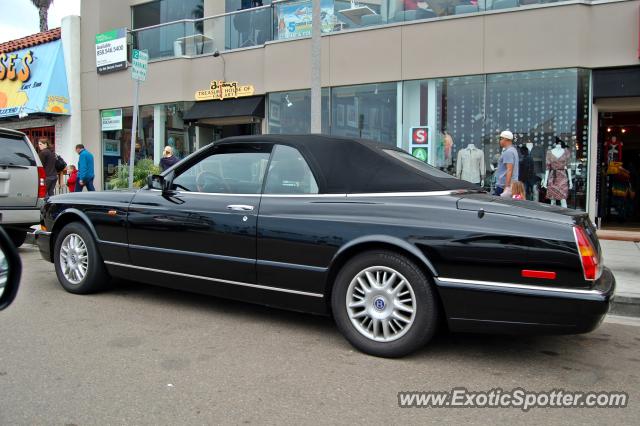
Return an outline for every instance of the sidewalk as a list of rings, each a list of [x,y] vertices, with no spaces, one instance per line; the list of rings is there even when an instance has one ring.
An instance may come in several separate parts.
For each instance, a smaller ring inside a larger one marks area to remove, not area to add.
[[[640,316],[640,243],[622,241],[604,240],[600,239],[600,244],[602,248],[603,254],[604,265],[610,268],[613,272],[617,282],[616,294],[611,312],[619,315]]]

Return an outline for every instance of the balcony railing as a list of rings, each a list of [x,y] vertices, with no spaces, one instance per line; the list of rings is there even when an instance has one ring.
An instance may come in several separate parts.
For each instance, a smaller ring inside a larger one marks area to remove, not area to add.
[[[136,48],[148,50],[150,59],[181,57],[191,57],[236,49],[262,45],[267,41],[293,39],[311,36],[312,0],[277,0],[269,5],[198,19],[186,19],[133,30],[133,43]],[[575,0],[371,0],[362,1],[341,0],[321,0],[321,10],[322,30],[324,34],[373,26],[429,19],[437,19],[454,15],[462,15],[537,5],[566,2]]]

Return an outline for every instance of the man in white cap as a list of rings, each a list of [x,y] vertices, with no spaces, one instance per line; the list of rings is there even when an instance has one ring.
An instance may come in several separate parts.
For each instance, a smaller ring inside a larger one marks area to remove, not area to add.
[[[503,151],[500,157],[496,174],[496,185],[494,194],[498,196],[502,194],[507,188],[511,188],[511,183],[517,181],[519,176],[519,158],[517,150],[513,145],[513,132],[506,130],[500,134],[500,145]]]

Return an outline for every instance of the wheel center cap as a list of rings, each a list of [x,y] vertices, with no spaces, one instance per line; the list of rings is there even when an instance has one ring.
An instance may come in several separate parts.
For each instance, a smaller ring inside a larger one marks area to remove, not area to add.
[[[378,311],[382,311],[384,310],[386,306],[386,302],[384,298],[380,297],[377,298],[373,300],[373,307]]]

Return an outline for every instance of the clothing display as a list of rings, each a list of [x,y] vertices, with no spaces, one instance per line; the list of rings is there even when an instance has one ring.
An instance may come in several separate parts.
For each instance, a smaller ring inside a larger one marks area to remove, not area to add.
[[[565,200],[568,198],[569,186],[569,179],[567,169],[570,158],[570,153],[568,149],[564,149],[563,154],[559,157],[553,154],[553,150],[548,150],[546,158],[546,166],[549,173],[547,184],[547,198],[551,200]]]
[[[458,151],[456,166],[456,176],[460,179],[466,180],[466,181],[478,184],[484,179],[485,172],[484,161],[484,152],[472,145]]]
[[[623,145],[622,141],[618,141],[615,137],[605,142],[606,156],[608,163],[613,162],[622,162],[622,149]]]

